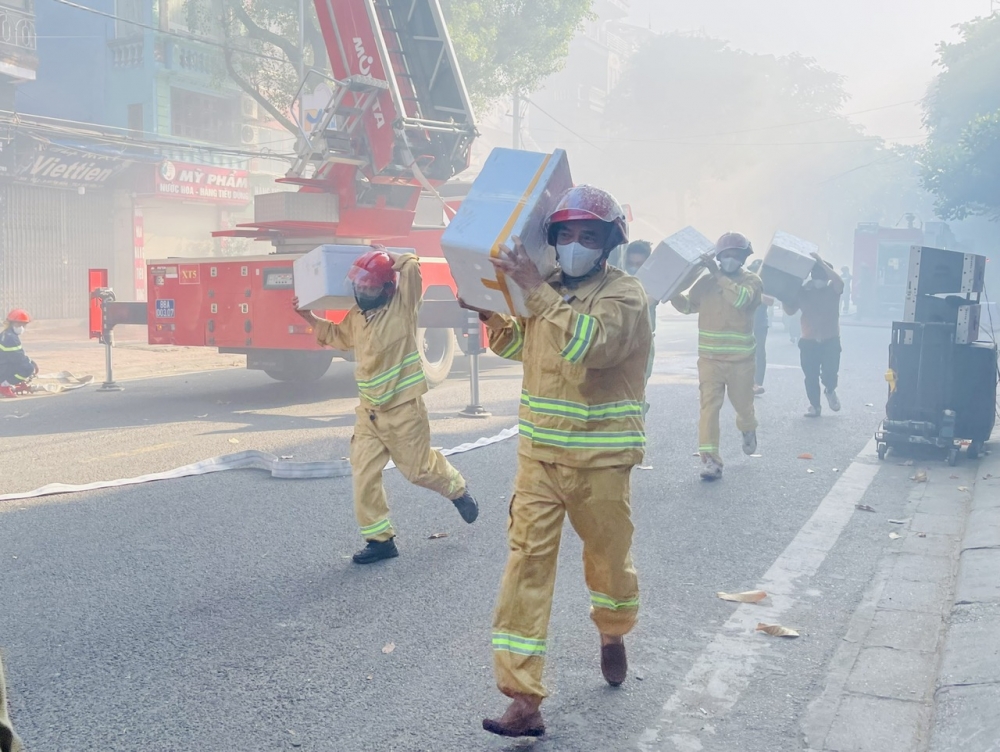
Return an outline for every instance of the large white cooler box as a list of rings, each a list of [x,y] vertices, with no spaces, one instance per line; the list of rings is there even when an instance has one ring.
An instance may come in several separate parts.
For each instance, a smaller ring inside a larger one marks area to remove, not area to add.
[[[715,247],[713,242],[694,228],[689,226],[668,237],[659,243],[635,275],[642,284],[651,303],[666,300],[682,291],[680,287],[690,272],[700,264],[702,255],[713,252]]]
[[[372,249],[367,245],[342,245],[324,244],[316,248],[293,261],[293,282],[295,295],[299,300],[299,304],[302,309],[315,310],[346,310],[355,304],[352,287],[347,279],[350,268],[359,257]],[[395,252],[405,252],[409,249],[391,249]]]
[[[542,224],[563,194],[573,186],[567,157],[563,149],[547,154],[501,148],[494,148],[459,209],[441,237],[442,249],[457,285],[459,296],[474,307],[520,316],[529,316],[521,289],[512,281],[497,273],[489,258],[498,255],[500,244],[513,245],[511,237],[517,235],[544,277],[556,268],[555,252],[542,234]]]
[[[819,245],[778,230],[775,234],[761,268],[761,276],[763,283],[764,294],[774,297],[783,302],[788,302],[796,299],[804,281],[808,278],[817,261],[810,254],[819,251]]]

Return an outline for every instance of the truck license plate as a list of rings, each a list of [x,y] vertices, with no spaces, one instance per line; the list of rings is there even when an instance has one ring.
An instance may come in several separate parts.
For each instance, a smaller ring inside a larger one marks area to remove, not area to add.
[[[174,318],[175,314],[175,304],[173,299],[161,299],[156,301],[156,306],[155,310],[156,314],[156,318]]]

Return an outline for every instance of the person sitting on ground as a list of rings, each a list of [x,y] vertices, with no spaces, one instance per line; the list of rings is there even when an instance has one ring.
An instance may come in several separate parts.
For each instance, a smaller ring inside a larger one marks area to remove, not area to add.
[[[25,353],[20,338],[31,318],[24,309],[13,309],[7,315],[3,328],[0,332],[0,395],[11,397],[20,392],[26,391],[28,383],[38,372],[37,366]]]

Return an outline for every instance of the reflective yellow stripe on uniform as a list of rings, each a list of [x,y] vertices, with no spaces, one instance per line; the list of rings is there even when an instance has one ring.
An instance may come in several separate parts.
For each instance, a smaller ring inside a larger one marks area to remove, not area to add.
[[[368,526],[360,528],[361,536],[367,538],[385,532],[391,529],[390,521],[387,518]]]
[[[519,434],[537,444],[567,449],[609,449],[618,450],[644,447],[646,442],[644,431],[623,431],[607,432],[585,431],[565,431],[537,426],[527,420],[519,420]]]
[[[378,406],[385,404],[403,391],[422,382],[425,378],[420,362],[419,352],[413,352],[405,357],[402,363],[369,380],[356,382],[361,395],[373,405]],[[419,366],[418,370],[401,378],[390,390],[382,394],[374,394],[378,389],[391,383],[393,379],[398,378],[404,369],[415,365]]]
[[[707,354],[737,354],[754,353],[756,342],[754,335],[740,332],[716,332],[701,330],[699,334],[699,352]]]
[[[550,399],[531,395],[526,391],[522,391],[521,404],[534,413],[568,418],[588,422],[643,415],[643,404],[636,401],[624,401],[591,405],[576,402]]]
[[[499,356],[506,359],[511,359],[517,357],[523,349],[524,340],[523,339],[523,331],[519,322],[515,320],[513,323],[513,333],[511,341],[505,349],[499,353]]]
[[[503,651],[528,656],[544,656],[546,652],[546,641],[542,639],[535,639],[507,633],[493,632],[492,637],[493,651]]]
[[[1,344],[0,345],[0,352],[17,352],[23,350],[23,346],[19,345],[11,347],[7,347]]]
[[[573,335],[565,348],[560,354],[564,359],[572,363],[577,363],[583,358],[591,346],[596,329],[595,319],[591,316],[584,314],[578,314]]]
[[[623,601],[618,601],[605,594],[594,591],[590,591],[591,601],[593,607],[615,610],[638,608],[639,604],[639,597]]]
[[[734,305],[737,309],[743,308],[753,297],[752,291],[746,287],[743,286],[739,286],[739,294]]]

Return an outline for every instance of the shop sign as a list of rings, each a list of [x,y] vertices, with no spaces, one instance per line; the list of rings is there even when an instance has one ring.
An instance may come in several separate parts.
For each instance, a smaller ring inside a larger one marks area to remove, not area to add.
[[[21,164],[16,174],[19,179],[35,184],[66,188],[101,187],[131,163],[121,157],[91,152],[81,149],[49,145],[35,152],[29,162]]]
[[[163,161],[156,172],[155,193],[159,196],[183,200],[235,206],[246,206],[252,199],[248,171],[170,161]]]

